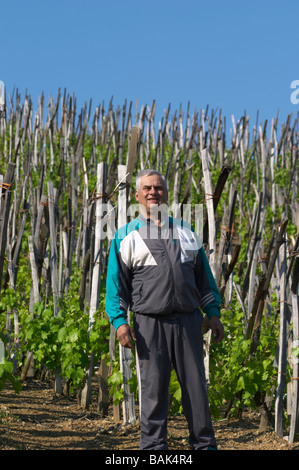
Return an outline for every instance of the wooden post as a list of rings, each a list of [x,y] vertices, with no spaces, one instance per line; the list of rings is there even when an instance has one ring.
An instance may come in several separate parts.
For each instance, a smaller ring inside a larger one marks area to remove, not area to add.
[[[286,241],[283,242],[279,250],[279,261],[280,293],[280,323],[279,346],[278,371],[277,390],[275,404],[275,432],[281,437],[283,437],[283,398],[285,389],[286,381],[287,353],[287,327],[286,304]]]
[[[42,222],[42,218],[44,213],[44,209],[48,206],[48,196],[42,195],[38,208],[34,234],[28,236],[29,255],[31,270],[32,285],[30,299],[29,310],[32,314],[34,304],[40,301],[40,281],[45,252],[49,235],[48,224]],[[34,375],[34,362],[33,353],[29,352],[28,351],[26,360],[21,373],[21,380],[24,381],[26,377],[30,377]],[[48,209],[47,211],[45,219],[48,219]]]
[[[9,260],[8,266],[8,270],[10,282],[10,289],[15,291],[18,268],[18,265],[20,252],[22,239],[26,221],[28,209],[26,199],[23,202],[22,210],[21,219],[17,236],[17,241],[13,251],[12,247],[12,243],[7,243],[8,256]],[[14,320],[15,338],[14,342],[15,344],[15,349],[18,350],[19,344],[19,338],[18,340],[19,332],[19,322],[18,311],[15,306],[13,309]],[[13,361],[15,370],[16,364],[16,355],[14,351],[14,356]]]
[[[213,275],[216,277],[216,232],[215,219],[213,197],[213,192],[211,176],[209,169],[209,157],[207,148],[204,148],[201,153],[205,192],[208,215],[209,243],[209,261]],[[209,382],[209,352],[211,340],[211,330],[207,330],[209,331],[204,335],[204,349],[205,355],[204,359],[206,378],[208,384]]]
[[[49,213],[50,235],[50,260],[51,282],[52,291],[54,306],[54,316],[57,317],[59,310],[59,303],[58,301],[61,294],[59,291],[58,264],[57,238],[56,223],[55,207],[57,203],[56,196],[56,192],[53,183],[50,179],[48,182],[48,197]],[[55,384],[54,388],[56,393],[60,395],[63,393],[62,381],[60,375],[60,367],[55,372]]]
[[[37,259],[37,253],[36,246],[34,242],[34,238],[31,234],[28,237],[29,252],[29,256],[31,268],[32,287],[33,297],[33,305],[40,301],[39,286],[39,277]],[[28,372],[33,360],[33,353],[28,351],[26,360],[21,373],[21,381],[25,380],[26,376],[28,376]]]
[[[220,172],[214,191],[212,202],[213,202],[214,212],[215,213],[227,180],[230,172],[231,172],[231,167],[227,165],[223,165]],[[208,219],[204,222],[203,231],[203,240],[202,238],[203,243],[208,243]],[[230,214],[230,219],[228,220],[231,220],[233,216],[233,211],[231,211]],[[234,204],[232,208],[234,209]]]
[[[109,396],[108,377],[108,367],[107,363],[103,360],[101,360],[101,361],[98,374],[99,378],[99,388],[98,407],[100,414],[104,417],[108,415]]]
[[[231,188],[231,192],[230,196],[229,205],[224,211],[221,228],[221,234],[219,242],[218,254],[217,259],[217,264],[215,268],[215,277],[216,283],[220,288],[220,284],[221,276],[225,273],[223,262],[224,256],[227,256],[232,246],[232,233],[234,212],[235,206],[235,202],[237,194],[237,191]],[[215,205],[214,208],[215,211]]]
[[[4,264],[4,256],[6,248],[7,234],[7,230],[11,199],[12,191],[11,187],[13,182],[15,166],[11,163],[8,163],[6,172],[2,186],[2,198],[0,218],[1,222],[0,227],[0,292],[2,285],[2,280]]]
[[[5,134],[6,126],[6,115],[5,92],[5,86],[3,82],[1,80],[0,83],[0,134],[1,138],[3,138]]]
[[[111,362],[115,361],[116,357],[116,331],[113,325],[111,324],[110,323],[110,327],[109,348],[109,354]],[[121,407],[119,403],[117,404],[113,404],[113,417],[114,421],[118,423],[119,422],[121,421]]]
[[[138,152],[138,144],[140,135],[140,131],[139,127],[135,126],[133,126],[132,131],[131,140],[129,149],[128,154],[126,168],[126,172],[128,172],[127,181],[129,183],[131,182],[134,168],[137,160]],[[124,173],[123,178],[125,175]]]
[[[299,439],[299,357],[293,357],[292,364],[293,369],[292,378],[292,390],[291,413],[290,426],[288,440],[289,443],[293,443]],[[299,346],[299,256],[297,256],[293,273],[293,279],[291,289],[292,308],[293,310],[292,314],[293,332],[293,347],[298,350]]]
[[[132,374],[131,370],[132,354],[131,350],[123,347],[119,344],[120,352],[120,369],[123,374],[124,382],[123,386],[124,390],[123,415],[123,420],[124,424],[135,424],[136,421],[135,410],[134,394],[131,393],[129,388],[128,381],[131,378]],[[123,165],[118,165],[118,179],[121,183],[119,188],[118,205],[118,226],[119,228],[125,225],[127,221],[127,208],[126,185],[127,166]],[[128,312],[128,321],[130,321],[130,312]]]
[[[37,260],[37,256],[36,247],[34,243],[33,236],[28,235],[28,238],[29,252],[31,269],[33,290],[34,304],[39,302],[40,300],[39,287],[39,278]]]
[[[213,275],[216,276],[216,271],[215,273],[216,265],[216,230],[214,208],[213,195],[213,191],[211,175],[209,169],[209,157],[207,147],[201,151],[203,173],[204,177],[204,182],[206,202],[207,209],[208,215],[209,251],[209,261]]]
[[[104,191],[106,180],[107,164],[104,162],[100,162],[97,167],[97,185],[95,221],[95,234],[94,257],[93,261],[94,265],[92,272],[92,276],[91,295],[89,313],[89,321],[88,332],[90,332],[94,322],[94,317],[98,308],[100,295],[102,267],[102,256],[103,234],[103,211]],[[82,392],[81,401],[81,405],[83,409],[87,409],[91,400],[91,384],[94,361],[94,353],[91,354],[90,363],[87,373],[85,386]]]
[[[54,305],[54,316],[57,316],[59,309],[58,301],[59,297],[58,267],[58,261],[57,240],[56,221],[55,212],[56,200],[53,183],[50,179],[48,185],[48,195],[49,213],[50,235],[50,239],[51,255],[50,257],[51,275],[52,290]]]
[[[118,204],[118,228],[125,225],[127,222],[127,198],[126,183],[131,182],[134,168],[137,160],[138,152],[138,143],[140,135],[140,130],[138,126],[133,126],[129,150],[127,160],[127,165],[118,165],[118,181],[120,185],[119,187]],[[123,420],[124,424],[135,424],[136,422],[134,396],[130,391],[127,382],[132,375],[130,366],[132,359],[131,354],[132,354],[130,349],[119,346],[120,350],[120,368],[124,377],[124,391],[123,414]],[[114,407],[114,416],[117,420],[119,416],[119,411]]]
[[[2,195],[3,179],[3,175],[0,174],[0,218],[1,216],[2,200]],[[2,218],[0,221],[1,222],[2,222]]]
[[[89,236],[88,223],[88,204],[89,200],[88,183],[88,177],[85,158],[83,156],[82,160],[83,170],[83,181],[84,185],[83,194],[83,214],[82,221],[83,227],[82,232],[82,260],[84,261],[85,258],[88,250],[88,240]]]
[[[5,360],[5,348],[4,344],[0,339],[0,364],[4,364]],[[0,175],[0,216],[1,214],[1,209],[2,195],[2,191],[3,175]],[[1,289],[1,283],[0,285],[0,291]]]
[[[5,108],[5,86],[3,81],[0,81],[0,112],[3,112]]]
[[[248,250],[250,247],[249,259],[247,269],[244,277],[242,291],[243,300],[244,300],[248,292],[249,285],[250,281],[250,275],[252,272],[252,265],[254,256],[257,251],[258,244],[259,240],[260,228],[260,217],[262,205],[263,196],[264,195],[260,194],[258,206],[256,210],[255,216],[255,220],[253,241],[251,242],[251,246],[248,246]]]
[[[269,289],[271,279],[273,272],[274,267],[281,243],[288,223],[288,219],[283,219],[281,223],[279,232],[276,238],[274,247],[272,251],[269,263],[267,272],[265,275],[261,275],[258,287],[255,296],[251,313],[247,327],[246,335],[246,339],[249,339],[251,337],[252,342],[251,347],[250,354],[254,354],[259,341],[260,329],[260,325],[263,311],[264,307],[264,301]]]

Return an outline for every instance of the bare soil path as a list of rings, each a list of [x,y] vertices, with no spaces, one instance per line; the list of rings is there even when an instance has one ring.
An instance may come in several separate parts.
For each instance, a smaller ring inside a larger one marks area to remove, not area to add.
[[[138,426],[124,426],[120,423],[114,423],[112,416],[103,419],[97,411],[96,399],[88,411],[84,412],[78,405],[77,400],[62,396],[55,395],[51,384],[37,380],[31,380],[23,384],[22,392],[18,395],[8,386],[0,394],[0,450],[139,450],[139,431]],[[215,422],[214,426],[219,450],[299,450],[299,442],[289,446],[287,440],[279,438],[273,431],[259,432],[259,417],[257,413],[250,412],[245,414],[242,419],[222,420]],[[184,417],[170,417],[168,427],[169,450],[189,450],[187,425]]]

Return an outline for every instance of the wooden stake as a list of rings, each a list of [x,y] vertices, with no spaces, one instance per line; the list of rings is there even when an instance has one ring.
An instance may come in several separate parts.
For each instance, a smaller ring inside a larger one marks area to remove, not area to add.
[[[123,413],[123,420],[124,424],[135,424],[136,422],[135,409],[134,394],[131,393],[129,387],[128,382],[132,375],[131,367],[132,357],[132,353],[130,349],[119,346],[120,350],[120,369],[123,374],[124,382],[123,386],[124,390]],[[127,210],[126,183],[127,167],[124,165],[118,165],[118,181],[122,182],[120,186],[118,200],[118,227],[124,226],[128,220],[126,216]],[[128,312],[128,320],[130,323],[130,317],[129,319],[130,312]]]
[[[100,162],[97,167],[97,192],[96,196],[95,231],[94,259],[93,260],[94,265],[92,273],[92,279],[91,294],[89,314],[89,321],[88,332],[90,332],[94,322],[94,318],[99,304],[101,284],[102,264],[103,229],[103,213],[104,193],[106,181],[106,176],[107,166],[105,162]],[[86,383],[81,395],[81,405],[83,409],[87,409],[91,400],[91,383],[94,364],[94,353],[92,353],[90,360],[89,368],[87,372]]]
[[[293,443],[299,439],[299,357],[293,357],[292,364],[291,364],[293,369],[292,376],[292,390],[291,413],[289,434],[288,439],[289,443]],[[293,312],[292,318],[293,330],[293,342],[292,344],[294,348],[299,348],[299,256],[297,256],[295,265],[293,273],[293,280],[291,290],[291,296]]]
[[[279,249],[279,261],[280,293],[280,323],[279,346],[278,371],[277,389],[275,403],[275,431],[279,437],[283,437],[283,397],[285,392],[287,360],[287,326],[286,303],[287,300],[286,295],[286,242],[284,242]]]

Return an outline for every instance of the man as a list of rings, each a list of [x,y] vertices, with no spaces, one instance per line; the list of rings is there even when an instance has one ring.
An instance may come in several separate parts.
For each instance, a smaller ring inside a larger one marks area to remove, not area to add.
[[[173,364],[182,390],[182,404],[189,428],[189,442],[194,449],[216,449],[216,444],[210,416],[203,360],[202,328],[203,318],[201,310],[207,314],[215,342],[222,341],[224,334],[223,326],[220,320],[220,296],[203,248],[192,228],[178,220],[168,217],[163,209],[168,199],[167,189],[163,176],[155,170],[143,170],[137,175],[135,199],[140,205],[140,212],[139,216],[117,231],[111,245],[108,264],[106,310],[110,320],[116,329],[118,340],[123,347],[133,348],[136,341],[136,359],[139,390],[140,422],[140,449],[168,449],[166,440],[168,405],[168,390],[171,368]],[[133,329],[128,322],[127,313],[128,309],[134,313]]]

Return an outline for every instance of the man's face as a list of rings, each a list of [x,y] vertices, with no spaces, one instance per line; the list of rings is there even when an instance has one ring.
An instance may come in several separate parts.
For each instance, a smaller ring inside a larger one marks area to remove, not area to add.
[[[145,208],[147,217],[151,216],[150,215],[150,209],[151,205],[158,205],[166,203],[168,196],[166,187],[163,179],[159,175],[155,175],[144,176],[141,178],[140,187],[139,191],[136,191],[135,196],[136,201]]]

